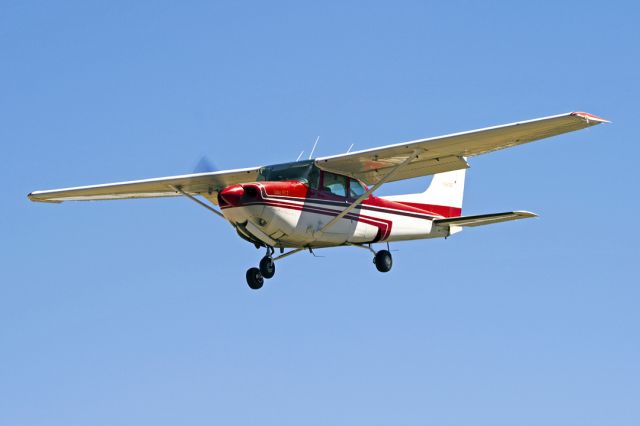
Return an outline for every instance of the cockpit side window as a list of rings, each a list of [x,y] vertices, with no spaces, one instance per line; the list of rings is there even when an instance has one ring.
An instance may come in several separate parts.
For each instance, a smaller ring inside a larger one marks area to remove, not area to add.
[[[360,182],[350,177],[349,182],[349,193],[351,198],[357,198],[364,194],[366,191],[364,187],[360,184]]]
[[[346,197],[347,178],[344,176],[338,175],[328,172],[323,172],[323,191],[330,193],[337,196]]]

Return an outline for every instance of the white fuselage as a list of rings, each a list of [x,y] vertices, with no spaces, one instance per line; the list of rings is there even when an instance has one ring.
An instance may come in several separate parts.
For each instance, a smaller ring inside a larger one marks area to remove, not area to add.
[[[240,232],[250,237],[256,238],[268,245],[276,247],[322,247],[349,244],[361,244],[385,241],[396,241],[444,237],[449,235],[449,227],[433,226],[433,219],[442,218],[426,212],[421,212],[400,203],[387,201],[373,196],[359,207],[355,209],[323,232],[319,232],[326,224],[346,208],[350,203],[310,197],[300,198],[267,194],[262,185],[258,184],[261,188],[260,198],[235,206],[222,207],[222,211],[226,219],[236,226]]]

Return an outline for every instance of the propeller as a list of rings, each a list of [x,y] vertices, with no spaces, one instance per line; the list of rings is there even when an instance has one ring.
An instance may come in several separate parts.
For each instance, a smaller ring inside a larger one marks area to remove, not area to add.
[[[221,170],[213,162],[209,160],[207,156],[203,155],[199,160],[193,170],[193,173],[200,173],[215,172]]]

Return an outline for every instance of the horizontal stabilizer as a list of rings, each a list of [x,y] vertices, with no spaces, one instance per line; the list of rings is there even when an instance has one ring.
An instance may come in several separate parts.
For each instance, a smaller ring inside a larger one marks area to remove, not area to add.
[[[434,225],[444,225],[466,227],[473,227],[514,220],[536,217],[538,216],[533,213],[525,211],[515,211],[513,212],[496,213],[488,214],[467,216],[463,216],[434,220]]]

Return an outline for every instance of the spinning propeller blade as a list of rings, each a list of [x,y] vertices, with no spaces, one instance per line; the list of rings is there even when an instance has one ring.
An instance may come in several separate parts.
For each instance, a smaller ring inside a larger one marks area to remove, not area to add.
[[[193,173],[203,173],[219,171],[220,169],[212,162],[206,157],[208,156],[202,156],[194,168]]]

